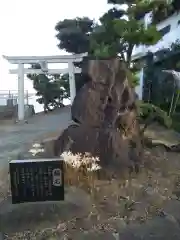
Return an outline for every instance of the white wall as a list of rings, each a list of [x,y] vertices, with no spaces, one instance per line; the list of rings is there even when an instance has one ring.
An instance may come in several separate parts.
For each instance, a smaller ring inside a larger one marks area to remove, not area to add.
[[[140,69],[142,70],[137,73],[137,77],[139,77],[139,84],[135,87],[135,91],[138,96],[139,100],[142,100],[143,96],[143,81],[144,73],[143,69]]]
[[[180,12],[174,14],[170,17],[163,21],[158,24],[157,25],[157,29],[160,30],[169,25],[171,26],[170,32],[165,35],[158,43],[154,45],[149,47],[145,47],[145,52],[142,45],[134,48],[133,53],[133,57],[136,58],[143,56],[147,51],[155,52],[159,50],[160,49],[168,47],[170,45],[178,39],[180,39],[180,24],[178,24],[178,22],[180,19]]]

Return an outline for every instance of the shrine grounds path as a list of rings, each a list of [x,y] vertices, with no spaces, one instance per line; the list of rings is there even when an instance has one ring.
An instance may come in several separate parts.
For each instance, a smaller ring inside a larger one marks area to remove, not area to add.
[[[27,146],[32,144],[33,142],[38,141],[46,137],[50,134],[58,134],[71,123],[70,108],[69,106],[66,107],[47,114],[42,113],[36,115],[28,120],[28,124],[16,124],[11,122],[7,123],[0,123],[0,172],[8,166],[9,161],[17,157],[20,152],[24,150]]]

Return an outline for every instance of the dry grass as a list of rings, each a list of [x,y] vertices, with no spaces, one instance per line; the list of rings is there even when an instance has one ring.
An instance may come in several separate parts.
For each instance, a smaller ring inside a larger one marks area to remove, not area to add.
[[[168,199],[172,199],[177,198],[177,196],[180,191],[180,155],[175,153],[166,153],[163,148],[145,149],[145,164],[139,174],[132,174],[131,176],[127,174],[119,176],[116,178],[99,180],[99,175],[94,172],[93,170],[98,168],[98,159],[94,158],[93,160],[89,155],[83,156],[78,155],[74,156],[70,153],[64,153],[65,165],[65,183],[67,188],[71,186],[75,187],[75,189],[82,189],[90,198],[90,206],[87,212],[82,213],[81,211],[76,213],[75,217],[71,216],[66,220],[60,215],[53,227],[40,230],[39,226],[32,230],[9,234],[8,239],[73,239],[74,234],[84,232],[99,232],[106,231],[114,234],[128,224],[136,222],[137,223],[141,223],[158,215],[162,212],[164,202]],[[105,172],[105,177],[107,176]]]
[[[171,153],[166,153],[163,149],[157,148],[158,149],[145,150],[145,164],[139,174],[134,174],[130,175],[126,174],[115,179],[107,180],[98,180],[98,175],[89,170],[91,160],[89,156],[73,156],[70,154],[64,154],[65,162],[65,178],[66,185],[73,185],[84,190],[91,195],[93,205],[94,209],[98,215],[99,220],[103,221],[103,220],[119,216],[124,219],[128,223],[134,221],[139,221],[141,222],[153,217],[161,212],[164,201],[168,199],[176,198],[178,197],[174,194],[177,190],[178,192],[180,175],[180,164],[179,160],[180,155]],[[93,164],[98,164],[98,159],[93,159]]]

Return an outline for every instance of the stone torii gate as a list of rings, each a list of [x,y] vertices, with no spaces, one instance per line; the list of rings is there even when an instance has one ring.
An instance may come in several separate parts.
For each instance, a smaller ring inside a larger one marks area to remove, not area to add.
[[[3,56],[9,63],[18,65],[18,69],[10,69],[9,72],[11,74],[17,74],[18,76],[18,119],[19,121],[24,120],[25,115],[24,102],[24,74],[40,74],[44,73],[55,74],[69,73],[70,95],[71,105],[73,101],[76,94],[75,77],[75,73],[79,73],[81,71],[79,68],[75,68],[74,63],[74,62],[78,62],[82,60],[83,57],[87,55],[86,53],[84,54],[67,55],[47,56]],[[68,63],[68,68],[66,69],[48,69],[48,64],[50,63]],[[36,63],[40,64],[41,68],[41,69],[24,68],[24,64],[36,64]]]

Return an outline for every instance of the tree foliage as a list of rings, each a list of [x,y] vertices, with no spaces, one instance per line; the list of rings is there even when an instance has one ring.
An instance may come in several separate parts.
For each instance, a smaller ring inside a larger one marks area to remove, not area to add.
[[[122,0],[108,0],[108,3],[115,4],[126,4],[130,6],[139,4],[138,5],[138,7],[136,7],[135,18],[137,20],[139,20],[145,16],[145,14],[151,11],[152,11],[152,22],[156,24],[163,20],[177,11],[180,10],[180,1],[178,0],[165,0],[167,1],[160,0],[148,1],[130,0],[126,1]]]
[[[36,91],[36,95],[38,96],[37,102],[44,105],[44,111],[49,111],[57,107],[61,107],[63,105],[62,102],[64,98],[68,98],[69,96],[69,82],[68,75],[59,75],[39,74],[28,74],[27,77],[31,80],[33,81],[33,86]],[[32,67],[34,69],[39,69],[41,68],[39,64],[33,64]]]
[[[144,128],[144,132],[149,125],[156,121],[157,122],[166,127],[169,128],[172,126],[172,120],[170,116],[168,116],[167,112],[163,110],[159,107],[155,105],[149,103],[145,103],[141,101],[140,101],[137,103],[138,115],[140,119],[141,120],[145,123]]]
[[[152,1],[142,0],[139,1],[135,0],[121,0],[113,1],[114,0],[108,2],[115,5],[110,10],[100,17],[99,22],[101,23],[97,23],[92,20],[88,18],[84,18],[66,19],[58,23],[55,28],[58,32],[57,37],[60,42],[58,46],[59,48],[71,53],[81,53],[86,52],[97,57],[104,57],[115,56],[119,55],[127,64],[130,67],[132,53],[134,46],[140,44],[151,45],[156,43],[161,37],[160,33],[156,29],[156,27],[152,24],[146,28],[145,27],[143,22],[137,20],[140,13],[152,12],[152,15],[160,5],[165,10],[167,6],[167,0],[161,0]],[[125,3],[127,7],[122,7]]]
[[[100,18],[100,24],[95,28],[91,36],[92,48],[92,52],[96,55],[100,54],[100,49],[106,49],[106,53],[109,51],[110,56],[118,55],[126,62],[128,67],[130,66],[132,54],[135,45],[137,46],[141,44],[146,45],[152,45],[157,43],[161,39],[161,34],[157,30],[155,25],[151,24],[149,26],[145,26],[143,21],[137,20],[137,16],[139,12],[151,12],[153,17],[153,13],[158,6],[163,4],[164,9],[166,9],[166,1],[161,0],[153,1],[148,1],[144,0],[138,1],[124,1],[118,0],[120,1],[111,1],[111,3],[117,4]],[[121,8],[122,4],[126,4],[126,8]],[[116,7],[119,3],[120,8]]]
[[[88,52],[90,42],[89,41],[89,36],[91,33],[94,26],[94,22],[88,18],[87,17],[81,18],[76,17],[78,18],[72,19],[66,19],[57,23],[55,27],[55,28],[58,33],[56,36],[59,41],[60,39],[60,42],[58,46],[59,48],[65,50],[70,53],[77,53],[75,54],[81,53]]]

